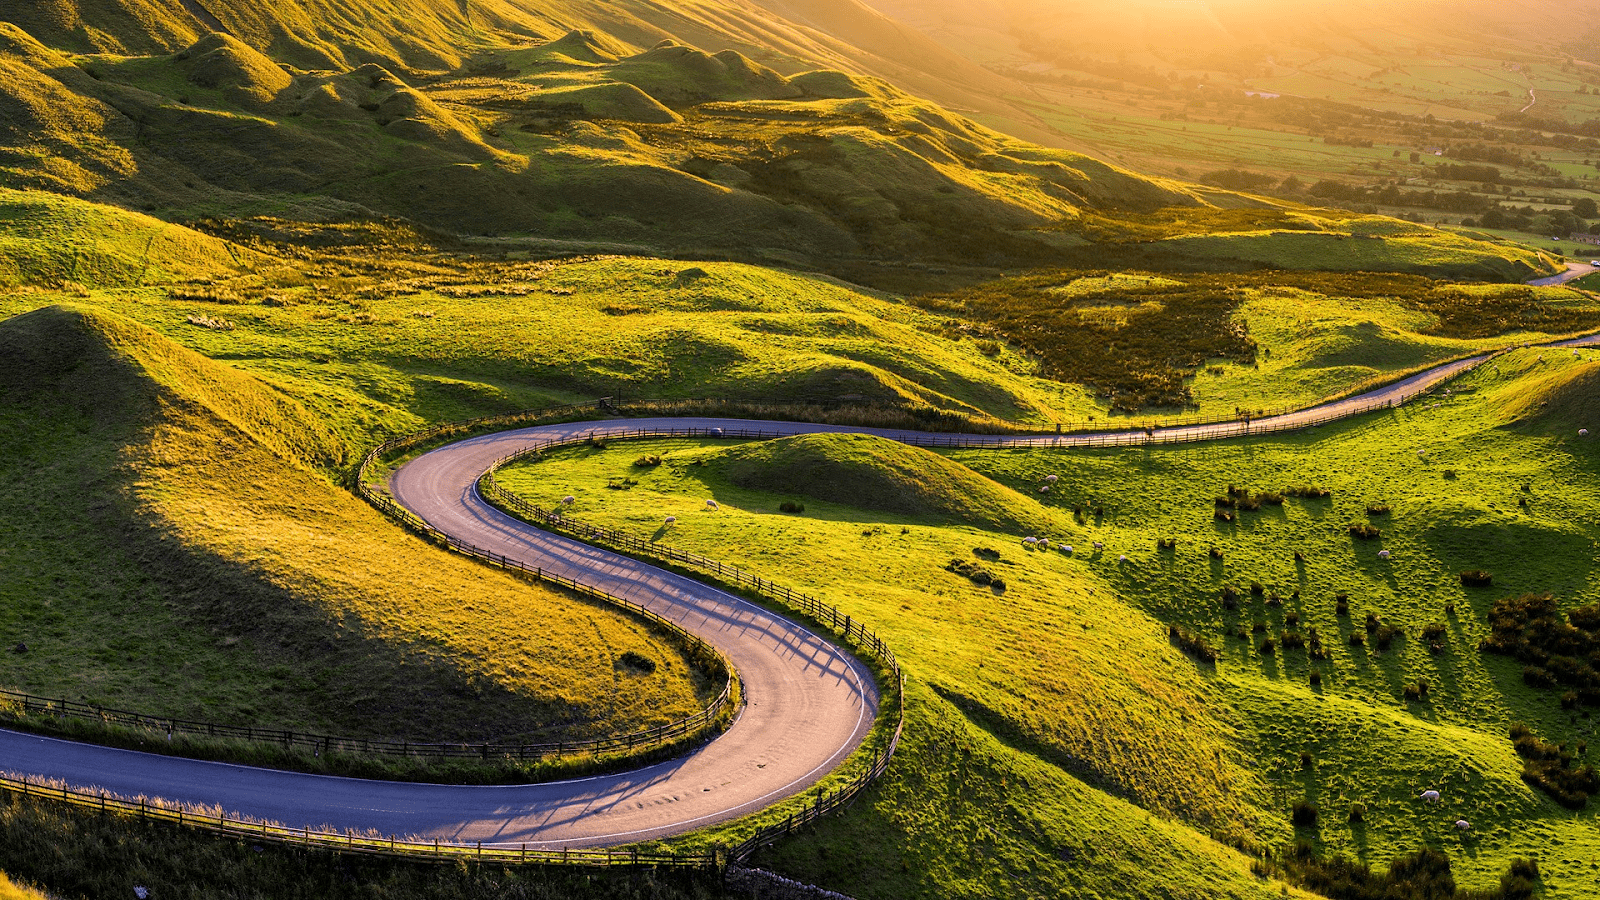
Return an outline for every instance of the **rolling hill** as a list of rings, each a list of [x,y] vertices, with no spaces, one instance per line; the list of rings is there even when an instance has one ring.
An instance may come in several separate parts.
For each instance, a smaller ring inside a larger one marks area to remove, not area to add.
[[[861,260],[994,266],[1039,264],[1106,241],[1103,222],[1168,209],[1263,206],[1253,197],[1142,176],[1082,155],[1023,143],[866,75],[802,66],[839,61],[838,54],[790,39],[810,31],[745,3],[730,7],[722,30],[707,30],[705,13],[683,16],[670,36],[641,10],[551,7],[537,17],[506,4],[465,5],[412,2],[350,12],[337,4],[259,8],[214,2],[200,18],[179,4],[50,7],[0,17],[0,113],[0,184],[72,194],[180,219],[272,215],[318,221],[397,216],[459,234],[536,237],[657,254],[714,254],[857,273]],[[1535,257],[1455,239],[1447,252],[1420,263],[1398,261],[1379,244],[1357,245],[1353,264],[1517,278],[1546,267]],[[1206,217],[1167,216],[1165,236],[1215,237],[1220,232]],[[881,42],[895,30],[857,6],[850,8],[863,33]],[[1271,264],[1272,257],[1225,236],[1221,256],[1237,243],[1239,266]],[[1216,258],[1217,246],[1173,244],[1169,257]],[[1428,239],[1428,229],[1389,233],[1403,243]],[[1273,242],[1314,245],[1315,237],[1288,233]],[[1351,230],[1336,218],[1313,232]],[[807,7],[795,13],[834,16],[833,8]],[[88,17],[110,31],[78,27]]]

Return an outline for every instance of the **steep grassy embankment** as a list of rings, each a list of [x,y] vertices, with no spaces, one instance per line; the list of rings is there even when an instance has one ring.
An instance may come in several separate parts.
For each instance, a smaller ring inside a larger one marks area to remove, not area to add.
[[[671,720],[698,709],[697,685],[680,653],[638,624],[550,590],[527,586],[411,539],[321,473],[344,464],[352,450],[341,436],[294,398],[259,379],[186,350],[127,318],[86,307],[50,307],[0,322],[0,430],[5,546],[0,578],[0,642],[10,648],[5,687],[178,717],[396,739],[528,739],[608,733]],[[627,651],[658,661],[654,675],[639,675],[616,664]],[[546,623],[534,631],[519,624],[535,618]]]

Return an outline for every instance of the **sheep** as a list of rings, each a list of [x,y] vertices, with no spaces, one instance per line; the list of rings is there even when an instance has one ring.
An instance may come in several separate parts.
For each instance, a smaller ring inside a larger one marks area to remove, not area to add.
[[[1041,486],[1038,490],[1039,493],[1044,494],[1048,493],[1050,490],[1050,486],[1046,485],[1045,486]]]
[[[1119,554],[1118,561],[1120,563],[1124,563],[1128,562],[1128,557],[1124,554]]]
[[[1420,448],[1417,452],[1418,458],[1424,458],[1426,455],[1426,450]]]
[[[1046,476],[1045,481],[1052,484],[1056,483],[1059,477],[1053,474]]]
[[[718,503],[713,499],[708,499],[705,501],[707,509],[713,510],[717,510],[720,508]]]
[[[1588,429],[1584,428],[1580,428],[1577,434],[1581,437],[1585,437],[1588,436]]]
[[[1030,548],[1035,547],[1038,543],[1038,539],[1034,537],[1027,537],[1022,540],[1022,544]]]
[[[1074,548],[1070,545],[1063,544],[1059,547],[1064,554],[1070,555],[1074,552]]]
[[[562,497],[561,504],[569,507],[575,503],[575,497],[570,495]]]
[[[1099,541],[1092,542],[1092,547],[1094,551],[1104,551],[1104,543]]]
[[[1436,804],[1441,802],[1441,796],[1438,790],[1429,789],[1423,792],[1420,797],[1422,801]]]
[[[674,525],[677,520],[675,516],[666,516],[664,522],[665,526],[670,526]]]
[[[1465,832],[1472,830],[1469,822],[1463,819],[1458,819],[1454,824],[1454,826],[1457,830]]]
[[[1041,538],[1039,541],[1039,547],[1044,550],[1048,550],[1051,549],[1051,541],[1047,539]]]
[[[1380,550],[1378,553],[1379,558],[1387,560],[1390,559],[1391,554],[1389,550]]]

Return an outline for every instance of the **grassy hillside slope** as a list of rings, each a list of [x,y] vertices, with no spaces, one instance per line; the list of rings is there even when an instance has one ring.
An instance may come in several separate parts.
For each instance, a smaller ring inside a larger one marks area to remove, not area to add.
[[[1143,849],[1112,856],[1083,835],[1113,830],[1120,845],[1155,832],[1119,824],[1108,808],[1126,800],[1156,814],[1149,826],[1198,841],[1177,858],[1224,861],[1229,853],[1182,825],[1250,848],[1304,840],[1317,852],[1383,866],[1423,845],[1445,851],[1463,888],[1491,889],[1514,857],[1536,859],[1547,898],[1589,896],[1600,835],[1593,803],[1572,812],[1530,783],[1508,733],[1515,722],[1574,756],[1573,767],[1592,763],[1594,727],[1584,702],[1524,678],[1522,661],[1480,651],[1495,604],[1525,593],[1553,592],[1562,611],[1596,602],[1593,474],[1600,463],[1584,412],[1596,366],[1592,352],[1518,350],[1462,380],[1449,396],[1307,433],[1204,446],[1115,451],[958,451],[947,456],[1064,519],[1050,537],[1076,552],[1030,550],[994,526],[810,500],[801,514],[778,511],[790,494],[749,490],[727,481],[727,460],[752,458],[752,449],[716,441],[631,443],[529,463],[502,477],[538,501],[571,492],[583,519],[646,534],[663,508],[679,516],[669,541],[837,600],[892,641],[914,685],[906,759],[865,805],[778,849],[773,863],[858,896],[980,896],[1011,879],[1023,891],[1125,877],[1108,895],[1236,895],[1244,889],[1194,872],[1122,871]],[[1079,822],[1058,836],[1053,803],[1079,779],[1069,816],[1110,816],[1093,829]],[[1003,576],[1001,591],[945,567],[952,559]],[[1328,498],[1249,499],[1307,484],[1332,491]],[[954,834],[983,851],[957,859],[940,851]],[[1316,808],[1316,821],[1295,826],[1288,817],[1297,802]],[[1465,586],[1462,571],[1491,571],[1491,587]],[[638,483],[627,491],[605,490],[607,480],[625,473]],[[646,472],[630,464],[643,451],[663,458]],[[1204,646],[1218,654],[1214,664],[1181,648]],[[1417,799],[1428,788],[1443,792],[1439,807]],[[1352,535],[1354,525],[1377,528],[1373,540]],[[930,467],[930,491],[946,479]]]
[[[521,24],[460,33],[462,9],[414,1],[424,9],[373,10],[357,28],[335,9],[306,8],[304,28],[278,22],[196,37],[192,44],[158,40],[163,52],[107,47],[85,54],[59,29],[30,34],[34,21],[0,20],[0,104],[12,126],[0,129],[0,183],[95,197],[180,218],[265,212],[317,221],[388,214],[471,235],[517,233],[678,253],[711,252],[844,269],[856,260],[920,260],[992,265],[1037,264],[1091,243],[1119,239],[1087,213],[1117,221],[1174,207],[1261,205],[1252,198],[1138,175],[1085,156],[1019,142],[875,80],[836,72],[781,72],[727,47],[749,45],[699,25],[707,12],[681,20],[683,34],[718,51],[711,53],[586,8],[562,23],[589,28],[555,31],[551,21],[490,4],[479,14]],[[1549,266],[1535,256],[1417,228],[1391,242],[1342,244],[1341,268],[1400,269],[1515,280]],[[1161,221],[1164,254],[1247,264],[1294,263],[1350,230],[1331,214],[1323,224],[1269,235],[1232,235],[1201,219],[1168,216]],[[404,61],[406,52],[317,52],[313,61],[299,57],[320,28],[353,41],[397,40],[390,15],[435,23],[404,32],[427,47],[426,75]],[[730,21],[759,14],[737,4]],[[306,38],[284,46],[279,32]]]
[[[294,399],[264,382],[184,349],[121,316],[89,308],[48,307],[0,323],[0,434],[5,446],[5,566],[0,571],[0,640],[20,650],[7,662],[7,688],[196,719],[389,738],[464,740],[606,733],[673,719],[697,709],[697,686],[680,654],[634,622],[552,591],[529,587],[412,540],[317,471],[338,466],[352,452],[341,436]],[[637,652],[659,662],[655,675],[637,676],[615,666],[623,652]],[[551,619],[539,632],[513,626],[531,616]]]
[[[69,283],[87,287],[112,287],[190,279],[224,278],[236,274],[257,255],[227,242],[142,215],[43,192],[0,189],[0,289],[28,285],[60,285]]]

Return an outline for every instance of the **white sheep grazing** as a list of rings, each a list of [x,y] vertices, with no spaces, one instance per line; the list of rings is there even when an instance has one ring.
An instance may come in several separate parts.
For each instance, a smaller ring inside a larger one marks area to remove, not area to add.
[[[567,506],[573,505],[575,502],[575,497],[570,495],[562,498],[561,503]]]
[[[1458,819],[1454,824],[1455,828],[1463,832],[1470,831],[1471,828],[1470,823],[1463,819]]]
[[[1044,550],[1048,550],[1051,549],[1051,540],[1041,538],[1039,541],[1039,547]]]
[[[711,510],[717,510],[720,508],[717,502],[712,499],[707,499],[706,504],[707,508]]]
[[[1039,493],[1044,494],[1050,492],[1050,487],[1047,485],[1041,486],[1038,490]]]
[[[1058,480],[1058,476],[1052,474],[1052,475],[1047,475],[1045,479],[1048,483],[1055,484]]]
[[[1121,563],[1125,563],[1128,561],[1128,557],[1124,554],[1119,554],[1118,561]]]
[[[669,526],[673,525],[677,521],[675,516],[667,516],[664,521],[665,525]]]
[[[1096,541],[1092,543],[1093,550],[1098,551],[1104,551],[1104,542]]]
[[[1026,546],[1032,548],[1038,544],[1038,539],[1033,537],[1023,538],[1022,543]]]
[[[1439,791],[1430,789],[1423,792],[1420,797],[1421,801],[1432,803],[1437,803],[1441,802],[1441,796]]]
[[[1074,552],[1074,548],[1070,545],[1066,545],[1062,544],[1061,547],[1062,552],[1066,554],[1070,555]]]
[[[1387,560],[1391,557],[1390,551],[1386,550],[1380,550],[1378,554],[1379,558]]]
[[[1417,452],[1418,458],[1422,458],[1426,456],[1426,451],[1420,448]]]
[[[1588,429],[1584,428],[1580,428],[1578,432],[1579,437],[1584,437],[1588,436]]]

